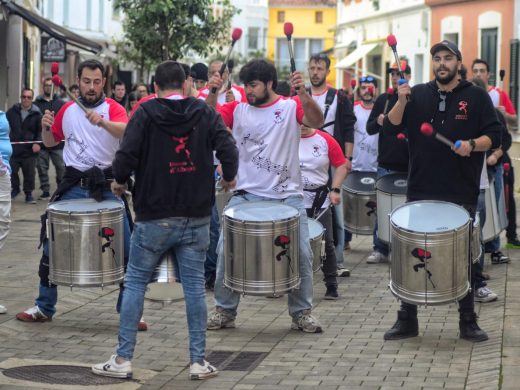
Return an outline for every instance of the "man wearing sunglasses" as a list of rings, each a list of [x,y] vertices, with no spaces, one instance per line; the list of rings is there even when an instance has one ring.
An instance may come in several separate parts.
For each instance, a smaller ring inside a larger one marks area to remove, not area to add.
[[[20,180],[18,174],[21,167],[23,175],[23,190],[25,194],[25,202],[29,204],[36,204],[31,192],[35,189],[35,178],[36,166],[40,145],[38,141],[41,141],[41,126],[40,122],[42,115],[38,107],[33,104],[33,90],[28,88],[23,88],[21,95],[21,102],[14,105],[7,111],[6,115],[11,129],[10,134],[10,139],[12,143],[21,142],[28,142],[26,143],[13,145],[13,152],[10,163],[12,169],[11,182],[12,187],[11,196],[13,199],[20,193]]]
[[[312,55],[309,60],[308,71],[311,86],[310,90],[313,100],[318,104],[324,115],[324,125],[321,129],[333,136],[340,145],[347,160],[347,167],[350,172],[352,166],[352,161],[354,142],[354,125],[356,121],[353,111],[352,105],[350,100],[343,90],[336,90],[328,85],[327,81],[327,77],[330,73],[330,58],[326,55],[321,53]],[[336,241],[337,276],[345,277],[350,275],[350,271],[344,266],[344,255],[343,253],[345,245],[343,231],[344,227],[343,216],[343,207],[341,202],[333,209],[334,225]]]
[[[477,207],[481,173],[485,151],[500,146],[500,125],[490,98],[485,91],[458,77],[462,62],[462,56],[457,46],[452,42],[445,40],[431,47],[432,65],[435,79],[427,83],[417,85],[412,88],[406,83],[398,86],[398,101],[383,121],[383,131],[395,136],[404,129],[408,130],[410,161],[407,194],[408,201],[437,200],[455,203],[465,208],[473,218]],[[472,271],[471,280],[472,287],[467,295],[459,300],[459,324],[460,338],[476,342],[488,340],[487,333],[479,328],[474,308],[474,297],[475,267],[470,267]],[[396,324],[384,334],[385,340],[395,340],[418,336],[417,306],[402,301]],[[424,136],[419,129],[424,122],[430,123],[436,131],[453,142],[461,139],[461,146],[451,148],[431,137]]]

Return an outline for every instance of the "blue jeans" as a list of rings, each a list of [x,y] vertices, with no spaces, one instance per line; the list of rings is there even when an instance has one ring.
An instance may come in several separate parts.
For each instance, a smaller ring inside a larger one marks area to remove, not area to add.
[[[212,210],[210,225],[210,239],[209,246],[208,250],[206,254],[205,269],[205,274],[206,280],[211,274],[216,272],[217,262],[217,254],[216,250],[220,234],[220,222],[217,209],[216,204],[214,204]]]
[[[170,249],[174,252],[178,265],[184,293],[189,335],[190,363],[202,362],[205,357],[207,310],[205,299],[204,261],[209,244],[209,227],[210,217],[202,218],[168,218],[136,223],[131,239],[129,262],[124,281],[124,289],[120,317],[119,333],[117,355],[128,360],[132,359],[135,347],[138,324],[143,312],[144,297],[146,288],[157,265],[163,253]]]
[[[503,168],[502,164],[497,164],[494,166],[495,170],[494,177],[495,193],[497,204],[504,195],[503,192]],[[485,252],[490,253],[499,251],[501,245],[500,242],[500,236],[497,237],[491,241],[490,241],[485,244]]]
[[[40,281],[39,290],[39,294],[35,301],[35,303],[46,316],[51,317],[55,314],[56,310],[55,306],[58,298],[57,293],[57,286]],[[90,198],[88,190],[83,189],[78,185],[73,187],[61,196],[60,200],[82,199],[86,199]],[[130,232],[129,222],[125,211],[124,216],[124,249],[125,257],[127,257],[129,252]],[[103,194],[103,200],[115,200],[121,203],[123,203],[121,199],[115,196],[112,192],[107,190]],[[47,239],[45,239],[43,245],[43,255],[48,256],[49,252]]]
[[[389,252],[389,245],[379,239],[377,234],[378,230],[377,220],[374,228],[373,239],[373,250],[380,253],[385,256],[388,256]],[[377,179],[378,179],[389,174],[398,173],[402,173],[395,171],[379,167],[377,169]]]
[[[303,197],[299,195],[291,196],[283,200],[262,197],[252,194],[247,194],[243,195],[233,195],[228,204],[228,208],[249,201],[267,201],[283,203],[287,205],[295,207],[300,213],[300,239],[299,248],[300,252],[299,267],[300,276],[301,280],[299,289],[294,290],[288,294],[288,301],[289,315],[293,317],[299,316],[303,311],[312,309],[313,287],[312,256],[312,250],[310,246],[308,224],[306,210],[304,206]],[[217,251],[218,255],[216,279],[214,293],[216,306],[224,310],[229,317],[235,318],[237,314],[237,310],[240,300],[240,293],[236,292],[224,287],[224,255],[223,234],[221,233],[218,244]]]

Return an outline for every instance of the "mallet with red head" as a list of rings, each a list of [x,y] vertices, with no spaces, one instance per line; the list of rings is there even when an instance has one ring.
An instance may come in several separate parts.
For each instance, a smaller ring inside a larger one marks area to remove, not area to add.
[[[354,78],[353,78],[350,80],[351,94],[350,93],[352,104],[354,104],[355,96],[355,91],[357,84],[357,80]]]
[[[235,44],[240,38],[242,34],[242,30],[239,28],[234,28],[232,32],[232,40],[227,54],[219,71],[220,76],[222,77],[226,69],[226,66],[228,66],[229,59],[232,51]],[[211,91],[214,95],[217,91],[217,87],[213,87]]]
[[[296,69],[293,50],[292,44],[293,24],[289,22],[285,22],[287,23],[284,23],[284,34],[286,35],[288,43],[288,47],[290,59],[290,65],[291,73],[295,73]]]
[[[421,133],[426,136],[434,136],[437,140],[454,149],[458,149],[461,146],[462,142],[461,140],[457,140],[455,143],[445,137],[441,134],[440,134],[436,131],[435,131],[430,123],[425,122],[421,125],[420,129]]]
[[[78,100],[76,96],[69,91],[64,84],[63,81],[60,76],[56,75],[55,74],[52,78],[53,86],[54,84],[57,88],[63,85],[65,88],[65,90],[70,99],[74,101],[85,113],[89,113],[86,107]]]
[[[59,63],[55,62],[54,61],[51,65],[51,77],[53,77],[59,73]],[[50,95],[51,103],[54,97],[54,83],[52,83],[51,88],[51,93]]]

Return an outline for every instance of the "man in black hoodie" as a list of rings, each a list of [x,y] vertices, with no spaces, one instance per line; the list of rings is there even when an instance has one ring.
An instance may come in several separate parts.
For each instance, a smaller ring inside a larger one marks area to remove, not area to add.
[[[93,372],[100,375],[116,377],[130,377],[132,373],[131,362],[135,346],[139,320],[142,315],[146,287],[163,253],[168,250],[173,250],[178,264],[185,297],[189,332],[190,366],[190,379],[203,379],[216,375],[219,371],[205,360],[205,350],[207,309],[205,301],[205,285],[204,266],[206,251],[209,245],[209,225],[212,206],[215,200],[213,164],[213,149],[222,165],[223,174],[222,185],[227,190],[233,188],[238,167],[238,152],[232,136],[227,130],[220,116],[203,101],[192,97],[185,97],[186,77],[181,64],[167,60],[158,66],[155,73],[155,86],[157,98],[144,102],[135,112],[127,127],[123,140],[112,165],[115,182],[112,186],[114,194],[122,193],[131,174],[135,171],[134,204],[136,221],[130,247],[130,254],[120,315],[119,342],[116,355],[112,356],[109,361],[92,367]]]
[[[500,143],[500,126],[490,99],[485,91],[464,80],[460,80],[457,74],[461,66],[462,57],[458,48],[454,43],[445,40],[434,45],[430,50],[435,80],[411,88],[405,83],[398,87],[398,100],[384,120],[383,131],[396,136],[405,127],[408,131],[410,162],[407,197],[409,201],[430,200],[440,200],[454,203],[464,207],[473,217],[476,210],[479,192],[480,176],[483,164],[484,152],[491,148],[497,148]],[[487,334],[477,325],[474,307],[474,294],[472,288],[459,302],[460,317],[459,326],[461,338],[472,341],[484,341],[488,339]],[[417,306],[402,301],[396,324],[383,335],[386,341],[418,336]],[[461,140],[459,148],[450,148],[434,139],[421,134],[420,127],[425,122],[430,123],[436,131],[452,141]],[[472,286],[474,282],[474,274],[471,278]]]

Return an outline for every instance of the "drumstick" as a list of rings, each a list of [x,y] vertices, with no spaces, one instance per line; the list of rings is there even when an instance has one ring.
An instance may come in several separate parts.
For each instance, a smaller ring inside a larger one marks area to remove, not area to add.
[[[462,142],[461,140],[458,140],[454,143],[450,140],[445,137],[441,134],[434,130],[431,124],[430,124],[426,122],[421,125],[420,129],[421,133],[427,136],[431,136],[433,135],[437,140],[454,149],[458,149],[461,146]]]
[[[65,88],[65,90],[70,99],[74,101],[85,113],[89,113],[86,107],[79,101],[77,97],[70,92],[65,86],[63,83],[63,81],[58,75],[54,75],[52,78],[52,83],[58,87],[63,85]]]
[[[53,77],[59,73],[59,63],[55,62],[53,62],[51,66],[51,77]],[[52,83],[51,88],[50,100],[51,102],[51,112],[52,110],[52,103],[54,96],[54,83]]]
[[[293,30],[293,24],[289,22],[285,22],[287,23],[284,23],[284,34],[286,35],[289,53],[290,59],[290,66],[291,74],[293,74],[296,70],[296,69],[293,50],[291,38],[292,38]],[[297,86],[296,90],[300,89]]]
[[[240,38],[242,34],[242,30],[239,28],[234,28],[232,32],[232,41],[227,54],[219,71],[220,76],[222,77],[223,73],[225,72],[226,66],[228,66],[229,59],[232,51],[235,44]],[[211,93],[215,94],[218,88],[214,87],[211,89]]]
[[[329,206],[325,208],[320,212],[316,218],[313,219],[319,220],[319,217],[320,219],[322,215],[323,217],[323,215],[332,205],[333,204],[329,204]]]

